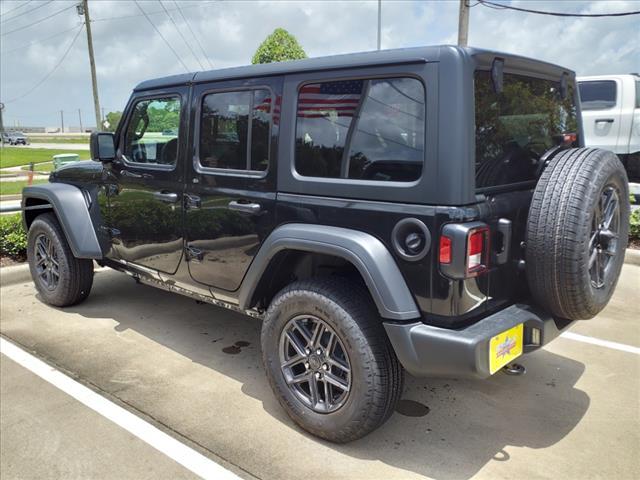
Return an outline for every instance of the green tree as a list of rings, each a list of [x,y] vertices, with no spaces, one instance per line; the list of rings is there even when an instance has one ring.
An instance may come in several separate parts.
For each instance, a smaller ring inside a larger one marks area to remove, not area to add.
[[[283,28],[276,28],[261,44],[256,51],[252,59],[252,63],[256,64],[277,62],[307,58],[306,53],[300,45],[295,37]]]
[[[119,123],[123,113],[121,111],[118,111],[114,112],[110,112],[106,114],[106,120],[108,121],[109,125],[109,127],[105,129],[110,132],[115,132],[116,129]]]

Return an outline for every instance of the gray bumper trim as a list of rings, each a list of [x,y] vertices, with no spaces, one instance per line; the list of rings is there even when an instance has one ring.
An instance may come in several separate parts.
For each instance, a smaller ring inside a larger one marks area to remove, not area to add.
[[[535,311],[527,305],[512,305],[465,328],[456,330],[447,329],[426,325],[420,322],[404,324],[385,322],[384,326],[397,356],[404,367],[411,375],[418,376],[471,378],[485,378],[490,376],[488,352],[490,338],[520,323],[525,324],[524,353],[530,352],[549,342],[559,335],[570,323],[563,324],[557,323],[551,316]],[[532,328],[540,329],[540,344],[532,345],[530,341]]]

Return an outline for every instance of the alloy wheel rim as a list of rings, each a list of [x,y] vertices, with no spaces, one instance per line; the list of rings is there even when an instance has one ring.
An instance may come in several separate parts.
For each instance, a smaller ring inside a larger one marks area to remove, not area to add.
[[[618,243],[620,220],[620,203],[618,194],[614,187],[606,186],[601,193],[593,215],[590,241],[589,246],[589,273],[592,287],[600,289],[605,286],[605,279],[614,264],[614,259],[618,251]]]
[[[317,413],[333,413],[344,405],[351,389],[351,367],[346,349],[335,331],[326,322],[312,315],[301,315],[291,319],[285,326],[280,336],[279,355],[282,374],[289,389],[306,407]]]
[[[59,282],[60,278],[58,252],[51,238],[45,234],[41,234],[36,238],[35,247],[35,266],[36,272],[41,284],[48,290],[55,290]]]

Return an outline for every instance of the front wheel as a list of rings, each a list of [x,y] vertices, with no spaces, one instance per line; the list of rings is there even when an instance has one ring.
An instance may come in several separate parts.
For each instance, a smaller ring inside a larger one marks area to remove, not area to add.
[[[29,229],[27,241],[27,254],[31,275],[37,290],[45,302],[51,305],[61,307],[73,305],[81,302],[89,295],[93,280],[93,261],[86,259],[77,259],[73,254],[59,223],[54,215],[50,213],[46,213],[39,216],[34,220]]]
[[[335,442],[347,442],[363,437],[386,421],[393,411],[402,392],[403,371],[383,329],[382,322],[369,295],[359,283],[336,277],[329,277],[295,282],[276,295],[266,314],[261,337],[263,360],[270,385],[289,416],[304,429],[317,436]]]

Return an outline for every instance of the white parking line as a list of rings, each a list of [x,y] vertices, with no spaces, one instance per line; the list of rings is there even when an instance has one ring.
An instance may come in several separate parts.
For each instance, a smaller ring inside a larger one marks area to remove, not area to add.
[[[565,332],[561,334],[561,337],[572,340],[595,345],[626,352],[635,354],[640,355],[640,348],[628,345],[587,336],[571,332]]]
[[[3,338],[0,338],[0,352],[9,358],[82,403],[88,407],[126,430],[195,474],[205,479],[228,480],[239,480],[240,478],[232,472],[172,437],[123,408],[98,394]]]

